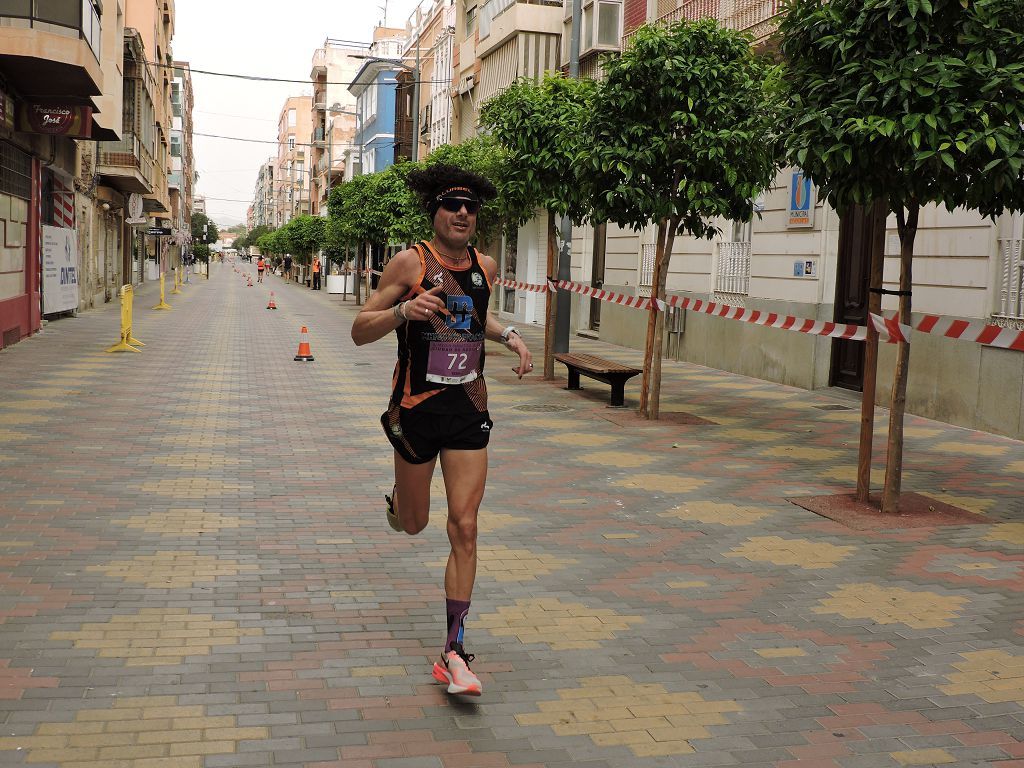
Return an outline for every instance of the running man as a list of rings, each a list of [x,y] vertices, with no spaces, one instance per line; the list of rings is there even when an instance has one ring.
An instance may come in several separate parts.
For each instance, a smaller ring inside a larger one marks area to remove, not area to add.
[[[432,221],[434,238],[397,254],[384,269],[377,288],[353,323],[352,336],[357,345],[372,343],[395,331],[398,337],[398,357],[389,407],[380,420],[394,451],[395,485],[387,502],[387,520],[393,529],[416,535],[428,524],[431,479],[439,455],[448,506],[447,531],[451,547],[445,574],[447,639],[432,675],[453,694],[481,695],[481,683],[468,665],[475,657],[464,650],[464,633],[477,567],[477,515],[484,492],[488,464],[487,449],[492,425],[487,408],[487,393],[484,377],[484,338],[502,342],[520,358],[516,372],[520,378],[533,370],[532,355],[514,327],[504,328],[487,310],[497,264],[468,244],[475,234],[480,205],[496,195],[495,187],[485,178],[450,165],[438,164],[409,173],[408,184],[424,205]]]
[[[266,263],[262,255],[258,258],[257,266],[258,278],[257,282],[262,283],[264,274],[266,267]]]

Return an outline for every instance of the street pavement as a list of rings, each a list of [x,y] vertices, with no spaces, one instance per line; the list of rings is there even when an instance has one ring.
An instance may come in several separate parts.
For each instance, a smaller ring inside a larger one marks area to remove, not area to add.
[[[429,674],[443,639],[444,501],[438,472],[431,525],[417,538],[396,534],[385,523],[382,496],[391,486],[391,452],[379,427],[396,351],[393,337],[358,350],[349,339],[353,302],[271,278],[250,288],[231,265],[213,265],[210,281],[193,281],[159,313],[151,284],[136,299],[134,336],[147,344],[141,354],[104,354],[118,338],[116,305],[56,322],[0,357],[0,765],[71,768],[213,768],[217,766],[344,766],[348,768],[598,768],[741,765],[750,768],[883,768],[915,765],[1024,767],[1024,443],[908,416],[905,490],[985,516],[978,524],[855,530],[795,506],[791,498],[848,492],[853,486],[859,413],[854,402],[685,364],[666,361],[662,421],[652,424],[635,418],[637,379],[627,386],[627,411],[608,409],[606,386],[586,380],[578,393],[534,376],[517,382],[509,353],[491,344],[488,365],[493,431],[489,484],[481,512],[480,569],[466,636],[485,690],[481,699],[451,699]],[[640,353],[574,337],[573,349],[638,363]],[[294,363],[301,325],[307,325],[315,363]],[[881,462],[885,419],[880,410],[876,462]],[[272,289],[279,309],[265,310]]]

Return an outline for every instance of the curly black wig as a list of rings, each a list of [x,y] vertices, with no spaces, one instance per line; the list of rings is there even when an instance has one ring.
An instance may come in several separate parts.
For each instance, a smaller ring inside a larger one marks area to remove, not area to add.
[[[460,187],[469,189],[482,203],[497,197],[497,191],[493,184],[483,176],[450,164],[437,163],[409,172],[406,183],[417,196],[432,219],[439,208],[438,196],[449,190]]]

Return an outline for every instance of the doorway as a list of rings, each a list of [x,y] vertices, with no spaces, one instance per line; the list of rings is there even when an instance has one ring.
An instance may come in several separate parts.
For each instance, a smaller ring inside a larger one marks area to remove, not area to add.
[[[869,207],[857,205],[850,208],[842,217],[840,224],[834,321],[838,323],[865,325],[868,319],[868,307],[873,218]],[[859,392],[863,390],[865,342],[860,341],[833,339],[829,385]]]
[[[607,223],[602,223],[595,226],[592,258],[591,281],[591,288],[601,289],[604,283],[606,255],[607,233]],[[600,330],[601,305],[603,301],[591,297],[590,303],[589,330],[596,332]]]

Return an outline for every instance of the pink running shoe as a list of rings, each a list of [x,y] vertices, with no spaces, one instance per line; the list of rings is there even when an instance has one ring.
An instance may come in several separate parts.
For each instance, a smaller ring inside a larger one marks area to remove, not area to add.
[[[452,643],[452,649],[442,655],[440,663],[434,662],[432,675],[438,682],[448,685],[447,692],[453,694],[480,696],[482,692],[481,682],[469,667],[469,662],[476,658],[471,654],[466,654],[461,643]]]

